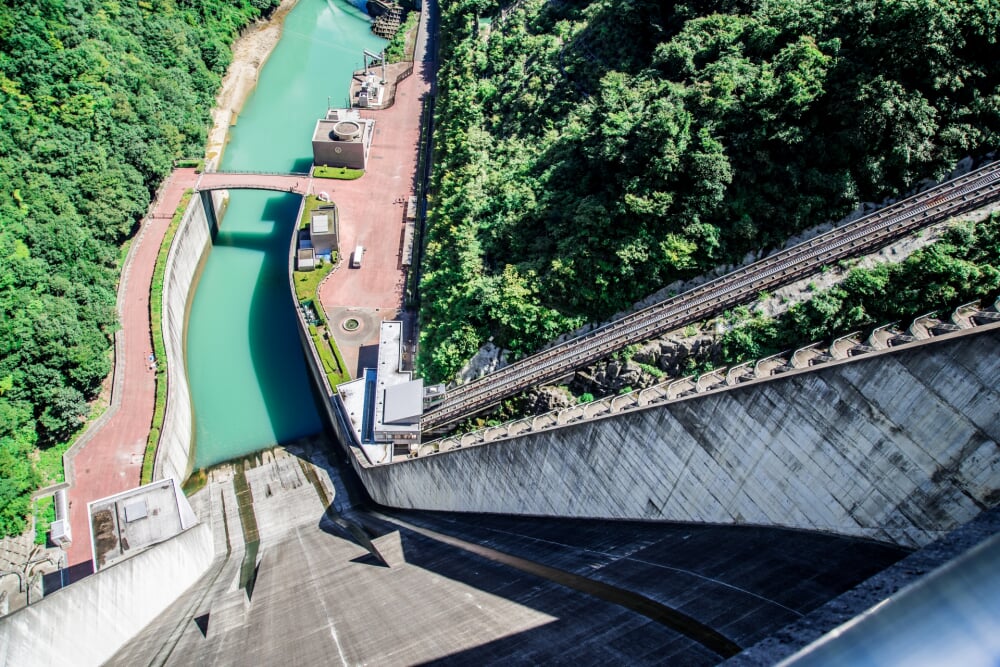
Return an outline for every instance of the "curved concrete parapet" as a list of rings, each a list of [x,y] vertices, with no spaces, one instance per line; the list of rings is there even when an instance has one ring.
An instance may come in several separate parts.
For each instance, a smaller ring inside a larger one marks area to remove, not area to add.
[[[630,393],[608,398],[610,405],[610,413],[614,414],[639,405],[639,396],[634,392],[630,392]]]
[[[872,347],[879,350],[883,349],[887,349],[893,345],[893,341],[899,337],[902,332],[898,329],[899,322],[894,322],[880,326],[874,329],[869,337],[868,342]]]
[[[532,419],[532,429],[535,430],[541,429],[550,426],[556,425],[557,421],[555,415],[552,413],[547,413],[542,415],[537,416]]]
[[[501,442],[384,466],[355,466],[375,501],[389,506],[420,509],[782,526],[859,536],[911,546],[925,544],[998,502],[1000,491],[1000,323],[762,379],[671,401],[505,439]],[[552,422],[551,414],[534,418],[535,427]]]
[[[754,365],[754,361],[748,361],[729,368],[726,375],[726,384],[730,386],[736,385],[740,383],[754,379],[753,369]]]
[[[508,434],[510,437],[525,433],[531,430],[532,423],[533,419],[527,418],[529,419],[523,419],[513,422],[509,425]]]
[[[702,375],[697,379],[696,388],[697,393],[701,393],[726,385],[726,368],[719,368]]]
[[[60,590],[0,620],[0,666],[23,667],[71,664],[78,665],[98,665],[109,659],[125,643],[152,621],[186,590],[197,581],[213,562],[214,552],[212,533],[209,524],[199,524],[184,533]]]
[[[153,479],[175,478],[183,481],[191,472],[193,465],[193,415],[184,354],[184,336],[188,303],[201,263],[211,246],[210,225],[201,197],[193,196],[176,232],[168,255],[164,274],[162,319],[161,323],[167,358],[167,403],[154,465]]]
[[[582,405],[583,415],[574,413],[560,417],[564,411],[576,408],[564,408],[491,428],[508,428],[506,438],[562,426],[583,419],[596,419],[655,404],[682,399],[693,394],[721,391],[740,383],[764,379],[786,372],[806,369],[836,360],[830,354],[832,347],[839,347],[844,360],[861,355],[915,342],[915,338],[900,331],[897,322],[877,327],[869,336],[866,344],[860,343],[861,336],[859,331],[837,339],[829,346],[821,342],[796,350],[793,354],[781,353],[728,368],[719,368],[702,375],[670,380],[625,394],[604,397]],[[448,444],[458,435],[424,443],[421,454],[435,453],[463,445],[457,439],[453,447]],[[968,328],[979,325],[979,316],[1000,315],[993,311],[976,310],[967,320]],[[481,434],[478,440],[470,437],[467,444],[474,445],[487,441]],[[999,317],[984,320],[991,324],[1000,323]],[[950,329],[939,334],[956,332]],[[782,365],[787,357],[790,361]],[[499,439],[491,436],[490,441]]]
[[[567,424],[582,419],[584,416],[584,409],[580,406],[572,406],[559,411],[557,415],[557,423],[561,425]]]
[[[671,381],[666,388],[666,394],[669,401],[695,392],[696,386],[695,376],[694,375]]]
[[[861,332],[852,332],[852,333],[842,336],[834,340],[830,347],[830,354],[834,359],[841,360],[846,359],[851,355],[851,351],[861,344]]]
[[[476,431],[477,432],[468,433],[463,435],[460,440],[460,446],[465,447],[480,444],[484,442],[484,438],[482,432]]]
[[[937,313],[933,312],[914,319],[909,328],[908,333],[917,340],[924,340],[931,337],[930,329],[941,321],[937,317]]]
[[[508,437],[508,426],[505,424],[487,428],[483,434],[483,442],[490,442]]]
[[[796,350],[792,355],[790,362],[791,367],[798,369],[805,368],[822,363],[831,359],[825,346],[821,343],[818,343]]]
[[[781,352],[758,360],[754,366],[754,376],[758,378],[768,377],[777,373],[782,368],[789,366],[789,358],[790,356],[788,352]]]
[[[972,319],[973,316],[982,311],[980,301],[976,300],[967,304],[961,305],[954,310],[951,317],[951,321],[960,328],[968,328],[975,325]]]
[[[639,405],[645,406],[654,404],[666,400],[666,389],[661,383],[660,385],[656,385],[644,389],[639,392]]]
[[[596,400],[582,406],[586,418],[588,419],[597,417],[612,412],[612,404],[604,400]]]

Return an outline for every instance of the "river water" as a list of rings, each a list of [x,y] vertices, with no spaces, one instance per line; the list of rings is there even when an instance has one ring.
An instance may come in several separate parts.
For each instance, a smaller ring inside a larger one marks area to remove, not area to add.
[[[317,432],[322,428],[296,328],[294,307],[287,281],[288,246],[300,200],[297,195],[232,190],[229,206],[193,296],[187,328],[186,358],[195,416],[195,468],[204,467]],[[231,134],[219,170],[307,171],[311,163],[311,136],[316,120],[326,112],[328,100],[336,107],[345,104],[352,72],[362,66],[363,50],[379,51],[386,41],[371,34],[369,18],[346,0],[300,0],[287,17],[281,39],[262,70],[256,90],[247,101]]]

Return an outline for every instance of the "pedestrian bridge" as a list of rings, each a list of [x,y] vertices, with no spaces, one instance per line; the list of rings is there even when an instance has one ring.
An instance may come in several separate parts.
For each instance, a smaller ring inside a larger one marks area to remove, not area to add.
[[[219,221],[216,216],[216,206],[211,193],[223,190],[262,190],[297,194],[303,196],[313,194],[313,180],[309,172],[270,172],[248,171],[215,171],[201,173],[194,188],[201,198],[213,240],[217,233]]]
[[[302,195],[312,194],[312,178],[308,172],[286,172],[224,171],[202,172],[194,189],[199,192],[206,192],[218,190],[246,189],[265,190],[294,193]]]

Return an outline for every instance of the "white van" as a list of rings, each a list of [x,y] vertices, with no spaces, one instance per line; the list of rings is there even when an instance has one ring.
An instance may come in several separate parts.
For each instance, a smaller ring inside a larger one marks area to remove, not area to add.
[[[357,245],[354,250],[351,256],[350,263],[351,268],[359,268],[361,267],[364,250],[364,247],[361,245]]]

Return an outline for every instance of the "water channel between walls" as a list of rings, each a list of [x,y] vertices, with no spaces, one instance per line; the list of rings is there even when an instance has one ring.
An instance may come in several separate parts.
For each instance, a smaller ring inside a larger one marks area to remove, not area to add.
[[[208,254],[191,300],[186,331],[186,364],[194,413],[194,468],[201,468],[322,430],[322,425],[304,362],[287,275],[289,244],[300,202],[299,195],[235,190],[230,198],[220,230]],[[316,120],[325,113],[328,103],[341,107],[346,101],[352,71],[361,68],[364,49],[379,51],[386,41],[371,34],[369,18],[346,0],[300,0],[285,20],[282,36],[260,74],[257,88],[247,101],[229,135],[220,170],[304,172],[311,166],[311,136]]]

